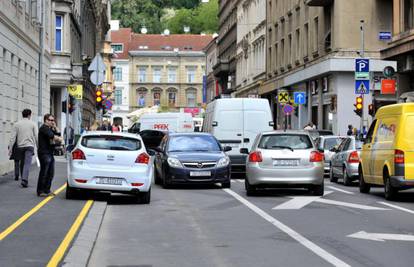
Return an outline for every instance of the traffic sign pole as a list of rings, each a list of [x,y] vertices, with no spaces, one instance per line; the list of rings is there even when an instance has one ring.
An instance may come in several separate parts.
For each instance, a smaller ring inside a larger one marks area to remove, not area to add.
[[[364,36],[364,20],[359,21],[361,22],[360,31],[361,29],[361,57],[364,58],[365,51]],[[362,94],[362,112],[360,124],[360,133],[362,132],[364,119],[364,109],[365,103],[364,98],[364,94]],[[369,68],[368,71],[369,73]],[[369,91],[369,86],[368,89]]]

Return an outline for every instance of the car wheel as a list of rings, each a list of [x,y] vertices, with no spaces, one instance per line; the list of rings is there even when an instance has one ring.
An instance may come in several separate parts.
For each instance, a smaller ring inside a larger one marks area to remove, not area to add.
[[[252,196],[256,194],[257,192],[257,188],[249,183],[248,179],[247,178],[246,176],[245,181],[245,188],[247,196]]]
[[[230,188],[231,186],[231,182],[229,181],[227,182],[225,182],[221,183],[222,188]]]
[[[312,191],[314,196],[323,196],[324,192],[324,183],[320,184],[322,185],[316,185],[312,186]]]
[[[139,202],[142,204],[148,204],[150,203],[151,195],[151,190],[150,188],[148,192],[143,192],[139,194]]]
[[[333,169],[331,164],[330,167],[330,173],[329,171],[330,182],[334,182],[336,183],[338,179],[336,178],[333,172]]]
[[[385,171],[384,176],[384,187],[385,199],[388,200],[394,200],[396,196],[398,193],[398,189],[392,186],[390,177],[389,176],[388,171]]]
[[[369,184],[365,183],[362,169],[360,166],[359,171],[359,177],[360,175],[359,182],[359,189],[361,193],[369,193],[370,191],[371,186]]]
[[[69,186],[68,182],[66,188],[66,199],[73,199],[77,198],[79,194],[77,190]]]
[[[349,177],[345,166],[343,169],[343,182],[345,186],[349,186],[351,185],[351,181],[350,177]]]

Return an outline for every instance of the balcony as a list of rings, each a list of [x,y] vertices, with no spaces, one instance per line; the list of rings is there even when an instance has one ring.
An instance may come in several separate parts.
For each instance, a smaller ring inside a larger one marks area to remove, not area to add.
[[[334,0],[305,0],[305,4],[309,6],[323,6],[321,7],[332,5],[333,1]]]

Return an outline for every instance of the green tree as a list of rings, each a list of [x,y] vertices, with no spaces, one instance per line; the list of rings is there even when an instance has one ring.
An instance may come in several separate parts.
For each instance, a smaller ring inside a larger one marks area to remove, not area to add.
[[[175,16],[169,19],[165,22],[165,27],[169,29],[173,34],[180,34],[184,33],[184,26],[189,26],[192,30],[194,26],[194,23],[193,10],[183,8],[176,11]]]
[[[207,3],[204,3],[200,5],[195,9],[194,16],[194,25],[195,27],[194,32],[197,33],[205,32],[206,33],[210,33],[218,32],[218,28],[219,24],[218,19],[218,0],[211,0]]]

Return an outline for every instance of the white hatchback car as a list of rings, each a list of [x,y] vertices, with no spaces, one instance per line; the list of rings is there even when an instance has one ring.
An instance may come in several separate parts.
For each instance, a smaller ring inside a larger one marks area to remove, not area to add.
[[[89,132],[81,136],[76,146],[71,153],[68,170],[68,177],[66,193],[66,198],[69,199],[73,198],[83,190],[101,191],[119,193],[132,194],[137,196],[139,201],[146,204],[150,203],[151,185],[154,175],[153,158],[149,156],[142,140],[140,136],[134,134],[124,133],[112,133],[111,132]]]

